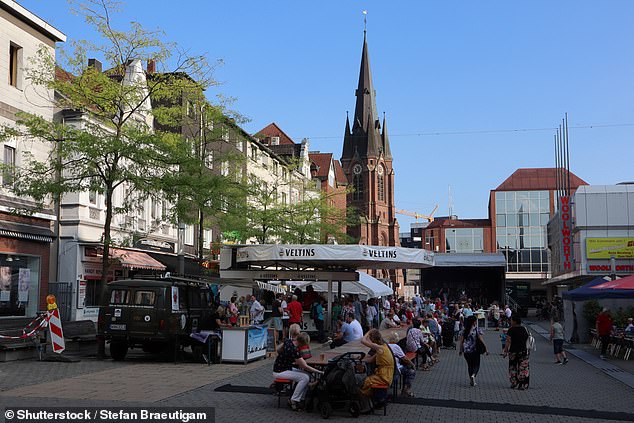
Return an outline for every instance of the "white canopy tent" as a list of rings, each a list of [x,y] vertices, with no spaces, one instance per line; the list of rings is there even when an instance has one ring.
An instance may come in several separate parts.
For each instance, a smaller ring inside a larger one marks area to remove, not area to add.
[[[364,272],[358,271],[359,276],[359,280],[355,282],[347,281],[340,282],[342,283],[341,291],[342,293],[358,295],[368,298],[374,298],[393,294],[393,290],[388,286],[382,282]],[[328,282],[293,281],[290,281],[286,284],[302,288],[304,288],[311,284],[316,292],[327,293],[328,291]]]
[[[434,253],[430,251],[392,246],[350,245],[326,245],[322,244],[302,245],[260,244],[256,245],[239,245],[225,246],[221,249],[220,260],[220,276],[225,281],[240,280],[246,282],[280,280],[291,281],[295,280],[310,281],[317,290],[318,284],[327,294],[328,308],[330,309],[333,299],[333,282],[339,281],[357,283],[356,279],[364,275],[366,284],[364,289],[355,284],[348,289],[362,289],[367,295],[378,296],[392,294],[391,288],[373,278],[374,282],[369,281],[367,274],[354,272],[358,269],[420,269],[434,266]],[[330,327],[330,315],[326,316],[327,327]],[[371,283],[375,290],[368,288]]]

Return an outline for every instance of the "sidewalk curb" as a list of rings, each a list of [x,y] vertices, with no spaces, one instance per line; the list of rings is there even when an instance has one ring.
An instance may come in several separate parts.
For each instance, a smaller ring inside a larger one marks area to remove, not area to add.
[[[566,349],[566,353],[570,354],[601,371],[605,374],[617,380],[634,389],[634,374],[631,373],[604,360],[602,360],[587,352],[575,349]],[[549,340],[550,336],[549,332],[537,324],[527,322],[533,332],[537,333],[547,340]]]

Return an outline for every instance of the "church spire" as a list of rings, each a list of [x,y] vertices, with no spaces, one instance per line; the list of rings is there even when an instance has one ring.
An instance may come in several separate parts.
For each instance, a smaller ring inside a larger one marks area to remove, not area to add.
[[[384,157],[387,159],[392,159],[392,156],[387,129],[386,116],[384,112],[383,119],[382,134],[382,138]]]
[[[373,87],[372,77],[370,67],[366,33],[364,30],[364,35],[362,55],[359,78],[358,87],[356,91],[356,104],[354,118],[354,123],[360,122],[362,128],[372,128],[377,117],[375,97],[375,91]],[[367,119],[371,119],[373,122],[367,122]]]

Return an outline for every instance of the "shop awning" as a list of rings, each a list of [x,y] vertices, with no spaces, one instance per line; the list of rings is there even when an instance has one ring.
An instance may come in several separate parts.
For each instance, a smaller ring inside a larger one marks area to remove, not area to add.
[[[120,249],[116,248],[110,248],[110,256],[119,260],[122,266],[131,269],[140,269],[164,271],[167,267],[144,252]]]

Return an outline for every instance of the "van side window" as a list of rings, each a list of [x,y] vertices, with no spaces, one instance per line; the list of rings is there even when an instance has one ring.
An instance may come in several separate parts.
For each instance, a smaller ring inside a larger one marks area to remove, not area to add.
[[[126,289],[114,289],[111,293],[110,303],[113,304],[127,304],[129,299],[129,291]]]
[[[156,295],[154,291],[144,291],[138,290],[135,292],[134,303],[136,305],[154,305],[155,303],[155,297]]]
[[[196,289],[191,289],[189,290],[190,294],[190,306],[193,308],[199,308],[201,307],[200,296],[200,291]]]

